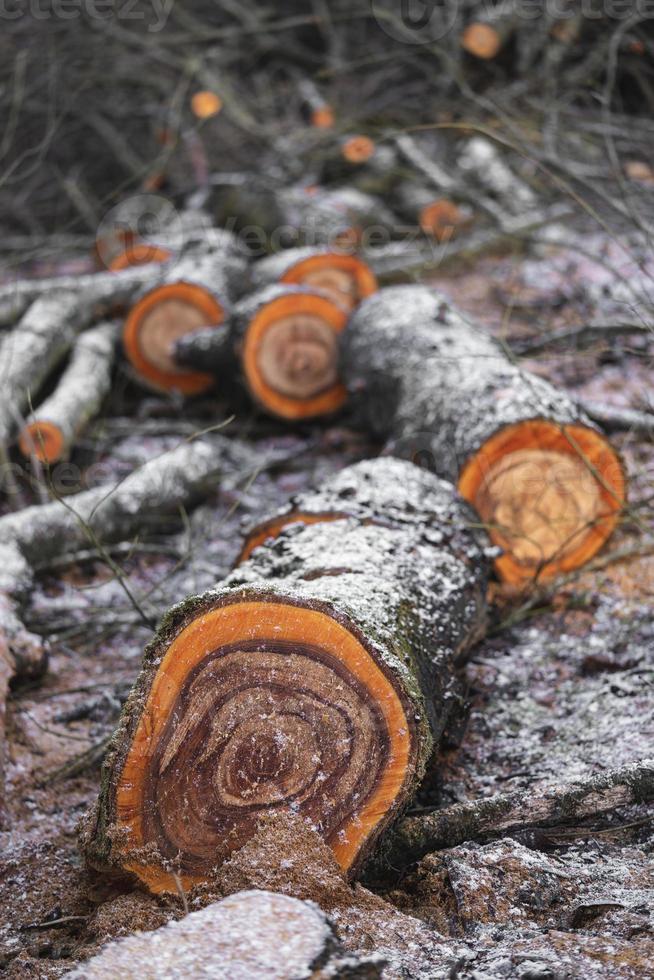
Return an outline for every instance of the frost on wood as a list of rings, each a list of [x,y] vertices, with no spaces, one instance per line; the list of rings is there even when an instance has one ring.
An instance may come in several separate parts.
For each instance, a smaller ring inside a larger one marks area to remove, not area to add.
[[[374,433],[388,439],[387,450],[408,457],[455,482],[488,526],[493,540],[505,550],[496,567],[504,577],[513,582],[573,569],[592,556],[612,532],[624,499],[624,477],[620,461],[603,436],[567,396],[510,361],[498,343],[468,322],[443,296],[423,286],[397,286],[368,297],[353,315],[341,341],[341,372],[352,395],[359,397],[361,411]]]
[[[37,299],[27,311],[15,328],[0,339],[0,448],[6,447],[20,420],[21,415],[36,398],[39,389],[49,374],[65,356],[83,322],[77,294],[73,292],[60,292]]]
[[[425,815],[410,817],[403,821],[394,833],[387,859],[390,863],[411,861],[430,851],[454,846],[466,840],[510,830],[517,831],[579,821],[620,807],[654,800],[654,759],[646,759],[623,767],[602,772],[578,782],[563,783],[550,789],[542,789],[536,794],[521,792],[493,796],[469,803],[456,805]]]
[[[152,281],[161,271],[156,268],[143,266],[116,272],[103,272],[72,276],[20,280],[0,286],[0,326],[11,324],[21,316],[34,301],[59,293],[77,293],[81,306],[88,309],[89,317],[106,315],[112,305],[121,305],[131,299],[148,281]]]
[[[93,866],[131,870],[154,891],[174,891],[174,869],[188,885],[205,880],[213,867],[253,835],[259,817],[284,803],[311,819],[350,875],[357,872],[383,830],[414,794],[429,756],[456,704],[455,662],[479,635],[483,625],[487,563],[477,536],[464,528],[469,512],[450,487],[427,474],[417,474],[437,503],[424,520],[414,520],[407,505],[407,521],[369,523],[363,516],[286,529],[268,548],[260,548],[214,591],[190,598],[171,610],[150,647],[106,760],[99,805],[86,833],[86,851]],[[411,464],[381,459],[371,465],[379,482],[391,483],[403,469],[407,483],[417,471]],[[369,492],[362,479],[362,515]]]
[[[276,536],[286,527],[293,524],[308,524],[348,517],[352,517],[363,523],[387,525],[426,524],[441,533],[441,544],[456,541],[462,546],[464,540],[459,537],[459,529],[473,529],[477,523],[474,512],[464,506],[462,501],[451,493],[449,484],[435,478],[429,471],[388,456],[382,460],[365,460],[342,469],[316,489],[306,491],[291,498],[285,506],[276,513],[244,529],[245,542],[239,560],[249,556],[255,547]],[[485,544],[482,534],[480,544]]]
[[[210,980],[324,980],[342,978],[370,980],[381,976],[382,958],[375,956],[360,957],[343,955],[325,914],[314,904],[269,891],[251,890],[237,893],[152,933],[142,933],[110,944],[97,956],[68,974],[71,980],[114,980],[118,977],[137,980],[182,980],[188,977]]]
[[[40,404],[30,416],[21,434],[20,447],[25,456],[33,455],[45,462],[54,463],[69,452],[76,438],[86,425],[99,411],[103,401],[110,389],[115,345],[118,337],[118,326],[114,323],[103,323],[82,333],[74,345],[69,363],[58,382],[53,394]]]

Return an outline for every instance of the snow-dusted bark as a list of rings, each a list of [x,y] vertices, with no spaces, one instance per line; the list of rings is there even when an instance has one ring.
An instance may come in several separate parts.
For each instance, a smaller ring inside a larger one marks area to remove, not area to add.
[[[101,795],[85,848],[94,867],[132,871],[154,891],[174,891],[173,866],[187,886],[205,880],[213,867],[251,837],[261,816],[286,804],[312,820],[347,873],[356,874],[382,832],[412,797],[456,700],[455,664],[483,629],[487,563],[482,540],[468,526],[471,514],[449,485],[403,461],[379,459],[343,478],[329,500],[339,496],[349,517],[287,528],[268,547],[260,548],[213,591],[189,598],[170,611],[145,655],[143,668],[127,704],[103,771]]]

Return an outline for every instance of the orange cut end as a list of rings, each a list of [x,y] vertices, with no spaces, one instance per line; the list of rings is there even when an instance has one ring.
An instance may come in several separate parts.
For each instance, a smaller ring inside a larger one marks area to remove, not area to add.
[[[334,252],[330,252],[309,257],[294,264],[281,278],[281,282],[315,288],[327,294],[346,309],[351,310],[365,298],[378,290],[378,285],[375,275],[367,264],[356,256]]]
[[[465,466],[459,478],[458,489],[477,511],[486,525],[492,542],[505,550],[495,563],[500,578],[517,585],[530,581],[546,579],[579,568],[595,555],[613,532],[625,502],[625,475],[618,456],[603,436],[594,430],[580,424],[561,426],[547,420],[531,420],[506,427],[491,437]]]
[[[323,611],[296,605],[289,600],[264,598],[226,603],[194,618],[170,643],[158,667],[119,776],[115,793],[115,844],[122,867],[138,876],[153,893],[177,892],[179,879],[168,869],[173,862],[185,890],[209,878],[215,868],[252,837],[262,815],[289,804],[319,828],[344,872],[353,871],[364,849],[386,823],[414,762],[413,720],[397,687],[354,628]]]
[[[294,512],[269,520],[257,526],[248,536],[235,563],[236,567],[247,560],[255,549],[269,540],[277,537],[286,527],[296,524],[311,525],[340,519],[344,516],[336,513],[314,514],[307,514],[299,512]]]
[[[50,465],[56,463],[64,456],[65,446],[63,434],[59,427],[53,423],[43,420],[30,423],[25,426],[20,435],[18,444],[21,452],[26,458],[34,457],[41,462]]]
[[[350,138],[344,142],[341,149],[342,155],[347,162],[354,164],[360,164],[365,162],[371,158],[375,151],[375,143],[368,137],[362,135],[358,135]]]
[[[185,395],[196,395],[208,390],[215,383],[212,375],[176,367],[172,354],[174,343],[183,336],[204,326],[221,324],[224,319],[224,308],[206,289],[194,284],[179,282],[154,288],[133,306],[126,320],[123,331],[123,343],[126,355],[138,375],[151,386],[159,390],[180,392]]]
[[[129,267],[152,263],[163,263],[169,260],[172,254],[169,250],[161,247],[144,243],[130,245],[126,250],[120,253],[110,262],[109,267],[110,271],[119,271]]]
[[[450,239],[457,229],[464,221],[464,216],[456,204],[446,199],[438,199],[423,207],[419,216],[419,224],[424,233],[432,236],[439,241],[445,241]]]
[[[206,119],[214,116],[220,112],[223,106],[222,100],[215,92],[204,90],[196,93],[192,96],[191,103],[192,110],[195,116],[200,119]]]
[[[488,24],[474,23],[468,26],[463,33],[461,40],[461,45],[467,52],[480,59],[493,59],[498,53],[502,44],[502,38],[498,31]]]
[[[326,297],[308,292],[288,294],[275,299],[259,310],[248,326],[243,343],[242,358],[244,375],[253,398],[268,412],[284,419],[303,419],[333,413],[344,404],[347,396],[346,389],[338,380],[338,337],[347,322],[347,312]]]
[[[312,111],[311,118],[311,125],[316,128],[321,129],[328,129],[333,127],[335,123],[335,114],[331,106],[325,104]]]

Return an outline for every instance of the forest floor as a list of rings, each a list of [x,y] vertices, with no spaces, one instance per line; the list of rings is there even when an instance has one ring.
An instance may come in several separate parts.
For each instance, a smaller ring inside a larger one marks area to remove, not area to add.
[[[329,426],[291,431],[255,415],[230,420],[223,431],[252,441],[264,456],[273,447],[286,461],[220,487],[173,531],[112,552],[122,571],[119,577],[97,556],[53,568],[41,575],[26,619],[29,627],[50,637],[50,670],[40,683],[14,691],[9,707],[9,805],[0,839],[0,968],[9,977],[59,977],[109,937],[153,926],[181,913],[182,900],[126,899],[127,886],[86,871],[76,845],[76,824],[97,796],[100,758],[135,675],[149,631],[142,614],[157,615],[182,596],[211,585],[228,571],[239,550],[241,519],[260,517],[306,486],[347,464],[377,451],[344,415]],[[494,586],[494,620],[488,638],[475,649],[466,670],[469,710],[439,759],[421,805],[469,800],[493,793],[557,784],[654,755],[654,553],[645,553],[586,572],[537,605]],[[384,896],[392,906],[438,930],[431,949],[426,929],[408,950],[406,934],[386,937],[387,977],[533,977],[654,977],[654,807],[634,806],[571,827],[461,846],[429,856]],[[580,234],[567,249],[550,247],[526,254],[487,256],[427,278],[499,337],[532,336],[580,319],[579,297],[590,281],[600,281],[616,244],[598,234]],[[178,404],[155,396],[143,399],[121,378],[100,421],[86,434],[74,461],[95,479],[118,479],[138,463],[174,446],[190,432],[230,416],[210,398],[187,405],[182,422]],[[646,342],[621,339],[588,349],[544,354],[526,364],[575,395],[621,407],[641,405],[654,379]],[[634,549],[652,532],[652,511],[642,504],[654,487],[654,444],[632,432],[613,436],[629,470],[632,514],[608,546],[610,551]],[[349,936],[345,922],[335,916],[338,932],[351,949],[366,943],[363,928]],[[36,498],[28,480],[22,488],[26,503]]]

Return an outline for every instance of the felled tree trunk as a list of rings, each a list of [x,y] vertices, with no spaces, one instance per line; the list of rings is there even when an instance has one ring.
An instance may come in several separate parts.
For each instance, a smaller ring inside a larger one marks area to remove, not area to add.
[[[351,310],[363,299],[377,290],[377,280],[368,265],[356,255],[339,250],[307,247],[285,250],[265,258],[254,264],[252,271],[253,286],[260,288],[278,282],[316,289],[329,296],[346,309]]]
[[[197,395],[213,385],[213,376],[205,371],[191,371],[180,368],[173,359],[173,346],[179,338],[204,326],[222,324],[228,314],[232,303],[245,284],[247,265],[244,253],[237,238],[227,231],[215,229],[204,234],[198,245],[190,248],[165,270],[156,285],[149,287],[131,308],[123,329],[123,343],[126,354],[138,378],[148,386],[165,391],[176,391],[186,395]]]
[[[350,954],[342,949],[326,916],[316,904],[271,891],[250,890],[238,892],[153,932],[142,932],[109,944],[97,955],[68,974],[70,980],[114,980],[119,977],[129,980],[186,975],[200,980],[219,977],[240,980],[247,978],[311,978],[317,980],[373,980],[381,977],[385,959],[377,954]]]
[[[614,529],[625,499],[625,479],[620,459],[600,431],[568,397],[543,380],[524,371],[510,361],[498,343],[468,322],[443,296],[423,286],[397,286],[371,296],[354,313],[342,338],[341,373],[351,393],[361,395],[361,412],[375,433],[388,439],[388,447],[394,454],[407,456],[457,484],[462,495],[474,506],[494,542],[504,550],[496,565],[501,577],[514,584],[578,568],[598,551]]]
[[[82,432],[86,425],[99,411],[103,401],[110,389],[115,347],[119,331],[116,323],[109,322],[101,324],[81,334],[74,345],[69,365],[62,375],[54,391],[32,414],[19,439],[19,447],[25,456],[34,456],[42,462],[52,464],[68,455],[78,435]]]
[[[230,322],[231,344],[239,359],[244,382],[252,398],[268,413],[286,419],[306,419],[334,413],[346,402],[346,392],[338,376],[338,338],[346,323],[348,312],[318,290],[283,284],[263,288],[235,306]]]
[[[483,542],[469,527],[473,516],[449,485],[405,462],[381,459],[352,474],[345,502],[360,516],[291,529],[236,569],[215,591],[191,598],[172,609],[145,654],[143,668],[129,699],[105,763],[98,807],[87,823],[84,846],[93,867],[133,872],[154,892],[175,891],[175,871],[186,887],[209,878],[212,870],[252,836],[262,814],[287,807],[312,820],[348,875],[356,874],[382,833],[413,795],[453,704],[454,663],[479,635],[483,623],[487,570]],[[375,484],[396,483],[402,479],[405,505],[364,519]]]

